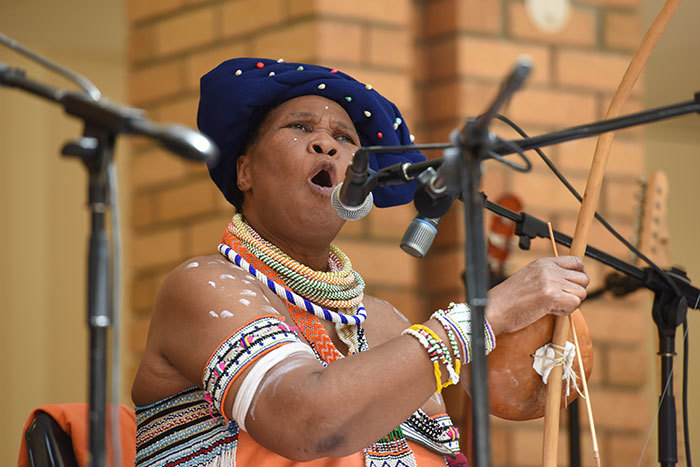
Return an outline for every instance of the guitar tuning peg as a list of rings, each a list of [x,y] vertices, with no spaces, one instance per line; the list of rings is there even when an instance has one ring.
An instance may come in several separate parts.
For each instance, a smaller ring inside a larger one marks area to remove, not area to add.
[[[640,186],[645,187],[647,182],[645,177],[639,177],[635,179],[637,180],[636,181]]]
[[[640,202],[644,200],[644,193],[643,191],[639,191],[634,193],[634,198]]]

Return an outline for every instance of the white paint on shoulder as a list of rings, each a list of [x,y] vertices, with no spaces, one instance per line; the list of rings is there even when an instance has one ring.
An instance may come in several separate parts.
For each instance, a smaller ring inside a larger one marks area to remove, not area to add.
[[[226,279],[230,279],[235,280],[235,277],[233,275],[229,274],[223,274],[218,277],[223,280]]]
[[[241,297],[242,296],[257,296],[256,292],[246,289],[240,292]]]
[[[244,283],[249,285],[253,283],[248,280],[244,279],[243,281]]]
[[[184,269],[195,268],[199,266],[199,263],[195,261],[188,264]]]
[[[397,314],[405,323],[409,323],[409,321],[397,308],[393,307],[392,307],[395,314]]]
[[[212,281],[208,281],[208,284],[214,288],[216,288],[216,284]]]
[[[246,299],[240,299],[239,302],[244,305],[247,306],[251,305],[250,304],[250,301]]]
[[[209,311],[209,315],[210,315],[215,318],[219,318],[219,316],[215,311],[211,310]]]
[[[229,318],[234,316],[234,314],[228,310],[223,310],[220,315],[222,319],[223,318]]]
[[[268,305],[264,305],[260,308],[264,311],[275,314],[279,314],[279,312],[273,307]]]

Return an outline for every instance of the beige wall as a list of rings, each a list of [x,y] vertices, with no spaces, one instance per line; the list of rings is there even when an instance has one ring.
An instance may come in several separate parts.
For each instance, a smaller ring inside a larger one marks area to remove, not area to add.
[[[700,234],[700,217],[698,213],[700,161],[700,117],[696,114],[649,126],[646,133],[647,151],[647,165],[649,170],[662,169],[668,174],[670,186],[668,205],[668,217],[673,264],[683,266],[696,287],[700,286],[700,251],[697,247],[697,239]],[[700,47],[700,36],[697,32],[697,20],[700,16],[700,4],[695,1],[685,1],[680,6],[651,58],[646,71],[646,90],[645,103],[646,107],[667,105],[692,99],[695,92],[700,91],[700,62],[695,58]],[[700,402],[696,396],[700,387],[698,336],[700,332],[700,313],[696,310],[689,310],[690,361],[689,376],[689,423],[691,438],[690,444],[696,463],[700,454]],[[676,394],[678,407],[681,400],[682,328],[678,328],[677,339],[678,357],[676,363],[679,374],[676,379]],[[643,0],[644,22],[648,25],[662,3],[655,0]],[[658,377],[654,387],[658,394]],[[653,355],[653,363],[658,359]]]
[[[85,401],[87,397],[87,334],[85,320],[86,241],[89,218],[86,208],[86,174],[80,163],[59,156],[62,143],[81,134],[81,125],[53,105],[15,90],[0,87],[0,259],[0,374],[3,382],[0,386],[3,416],[0,425],[0,465],[16,464],[22,426],[33,408],[46,403]],[[87,76],[107,95],[117,101],[123,101],[124,71],[121,52],[124,47],[120,1],[103,1],[91,6],[83,2],[52,2],[48,1],[14,2],[1,0],[0,5],[0,30],[42,54]],[[60,87],[72,86],[64,80],[40,68],[7,49],[0,47],[0,61],[26,69],[30,77]]]

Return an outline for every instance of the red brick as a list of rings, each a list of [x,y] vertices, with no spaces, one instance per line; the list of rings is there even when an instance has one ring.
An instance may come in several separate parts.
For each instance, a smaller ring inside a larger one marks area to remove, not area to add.
[[[370,69],[350,66],[342,67],[342,71],[349,74],[359,81],[370,84],[385,97],[393,102],[401,111],[407,121],[411,121],[411,114],[413,110],[413,89],[410,77],[404,74],[393,71],[387,71]]]
[[[642,187],[634,181],[628,182],[609,182],[605,184],[603,201],[606,215],[631,216],[638,218],[637,210],[640,206],[639,198],[642,194]]]
[[[640,0],[577,0],[577,3],[584,4],[606,7],[615,7],[628,8],[632,10],[637,10],[640,4]]]
[[[279,24],[284,18],[284,6],[282,0],[237,0],[224,3],[222,12],[223,20],[223,33],[225,37],[242,35],[271,26]]]
[[[146,153],[136,156],[132,156],[129,161],[129,184],[136,189],[172,182],[180,179],[186,174],[186,167],[185,163],[181,158],[162,149],[157,148],[153,148]]]
[[[644,172],[644,147],[641,141],[634,139],[626,139],[617,137],[613,140],[606,168],[606,175],[616,175],[639,176]],[[589,171],[594,153],[597,138],[593,137],[563,143],[557,146],[559,151],[559,168],[569,170]]]
[[[155,276],[150,275],[148,276],[140,276],[136,277],[131,281],[129,293],[131,307],[137,310],[150,310],[154,305],[158,287],[156,283]]]
[[[184,73],[182,61],[172,61],[166,63],[154,65],[131,72],[129,79],[129,94],[131,102],[137,105],[142,105],[150,101],[174,95],[184,89]]]
[[[157,198],[157,214],[159,220],[164,221],[182,220],[193,216],[202,215],[212,211],[215,205],[216,187],[207,179],[202,179],[191,183],[160,191]]]
[[[422,47],[425,51],[424,61],[421,72],[424,76],[424,79],[438,80],[442,78],[454,78],[458,73],[458,69],[459,63],[457,55],[458,43],[458,38],[454,37],[450,37],[438,42],[429,44]],[[417,62],[416,67],[419,67]]]
[[[293,17],[313,15],[364,20],[374,23],[382,23],[400,25],[408,25],[410,20],[412,3],[408,0],[385,0],[381,1],[371,0],[356,0],[352,2],[348,2],[341,0],[290,0],[289,7],[289,14]]]
[[[643,431],[647,429],[651,419],[652,412],[650,408],[654,406],[653,398],[643,391],[637,390],[619,390],[591,388],[590,395],[595,418],[596,428],[601,430],[606,429],[633,430]]]
[[[464,287],[461,275],[464,273],[464,258],[463,251],[459,249],[448,251],[431,250],[431,249],[423,260],[422,268],[424,287],[432,293],[438,293],[442,291],[457,290]],[[448,303],[443,303],[440,307],[445,307]]]
[[[412,45],[411,38],[406,29],[389,29],[377,27],[370,27],[368,36],[369,44],[369,52],[368,57],[370,65],[376,65],[384,67],[394,67],[404,70],[408,70],[411,64],[411,53]],[[346,35],[338,35],[335,37],[343,37],[343,41],[339,42],[344,43],[346,39]]]
[[[648,365],[647,363],[649,356],[645,351],[646,347],[639,346],[631,348],[619,348],[611,347],[607,354],[607,373],[606,378],[608,383],[612,385],[636,386],[643,386],[648,380]]]
[[[656,454],[655,443],[647,447],[640,464],[636,464],[642,453],[642,446],[644,446],[645,438],[641,433],[636,435],[612,433],[606,436],[609,448],[606,452],[606,456],[601,459],[608,465],[623,465],[628,464],[634,459],[634,465],[649,466],[659,465],[656,461]]]
[[[135,0],[128,0],[126,8],[127,18],[130,23],[133,23],[177,10],[184,5],[184,0],[153,0],[149,1]]]
[[[141,353],[145,351],[150,319],[142,317],[140,318],[132,318],[130,321],[127,334],[128,338],[128,347],[130,351]]]
[[[316,40],[316,53],[320,64],[335,68],[338,64],[349,63],[360,63],[363,59],[363,43],[366,33],[360,24],[328,20],[324,20],[317,23]]]
[[[144,61],[152,58],[154,51],[153,26],[143,26],[145,27],[131,28],[127,36],[127,58],[129,63],[135,63]]]
[[[561,86],[591,90],[604,91],[615,91],[629,63],[629,56],[621,54],[567,50],[558,50],[554,55],[556,63],[555,72],[555,82]]]
[[[187,229],[187,234],[186,257],[215,254],[224,232],[233,214],[233,210],[228,213],[218,213],[209,219],[200,221],[189,225]]]
[[[430,310],[426,308],[422,300],[416,296],[417,289],[385,289],[380,287],[372,294],[389,302],[412,323],[420,323],[426,321],[434,310]]]
[[[398,242],[403,236],[405,230],[408,226],[415,215],[416,211],[411,202],[410,204],[388,208],[375,208],[369,213],[370,225],[370,237],[391,240]]]
[[[524,123],[547,125],[551,125],[558,129],[562,129],[567,126],[577,125],[594,121],[596,114],[596,102],[595,97],[591,95],[553,90],[527,88],[514,96],[505,114],[519,124]]]
[[[425,34],[429,37],[441,36],[459,31],[487,33],[499,33],[502,28],[502,9],[501,2],[494,0],[431,0],[425,4]]]
[[[537,28],[531,21],[525,10],[524,4],[520,2],[510,3],[509,12],[509,30],[512,36],[516,38],[548,43],[553,45],[566,44],[585,46],[594,46],[597,34],[596,25],[596,12],[589,8],[582,8],[572,7],[568,21],[561,31],[554,33],[545,32]]]
[[[605,13],[604,20],[604,41],[609,47],[632,51],[634,51],[639,45],[642,37],[641,32],[640,15],[636,12],[622,12],[610,11]]]
[[[136,229],[147,227],[156,222],[155,196],[152,194],[141,194],[132,196],[130,207],[130,212],[131,226]]]
[[[525,55],[531,57],[533,70],[527,81],[529,85],[536,83],[548,83],[550,79],[550,61],[548,48],[544,46],[530,45],[524,45],[500,39],[488,39],[469,37],[460,37],[457,46],[458,70],[461,74],[500,81],[511,71],[519,57]]]
[[[512,192],[523,199],[527,206],[527,211],[531,212],[534,208],[538,207],[554,211],[568,211],[577,212],[580,206],[577,200],[572,196],[568,192],[564,186],[556,182],[554,176],[549,173],[532,172],[527,174],[515,174],[509,187]],[[576,180],[574,177],[568,177],[572,182]]]
[[[354,221],[349,221],[345,223],[337,237],[339,238],[353,238],[357,239],[363,236],[369,228],[369,218],[363,218],[365,219]]]
[[[196,120],[199,98],[192,96],[185,96],[166,104],[161,105],[158,109],[158,120],[169,123],[178,123],[192,128],[196,128]]]
[[[131,242],[131,266],[136,270],[169,265],[174,265],[183,260],[183,253],[184,241],[182,229],[170,229],[168,230],[142,234],[133,238]]]
[[[216,10],[213,8],[204,8],[197,10],[188,12],[163,21],[159,23],[155,26],[155,52],[159,55],[167,55],[203,45],[215,39],[216,35]]]
[[[252,50],[253,56],[283,58],[287,61],[309,62],[314,60],[318,46],[317,39],[317,29],[313,22],[304,22],[286,26],[282,26],[256,36],[253,42]]]
[[[584,303],[581,308],[589,327],[591,335],[595,341],[632,344],[642,342],[649,337],[649,326],[642,309],[631,309],[618,300],[600,299]],[[624,322],[624,326],[619,325]]]
[[[394,286],[411,287],[415,285],[417,276],[418,260],[406,254],[394,243],[371,243],[346,240],[337,241],[338,246],[351,258],[354,269],[361,274],[368,285],[377,287],[382,286]]]
[[[200,78],[209,71],[224,61],[232,58],[250,55],[249,49],[251,45],[246,41],[239,41],[234,43],[207,49],[197,53],[187,58],[186,67],[186,84],[188,88],[198,90]]]

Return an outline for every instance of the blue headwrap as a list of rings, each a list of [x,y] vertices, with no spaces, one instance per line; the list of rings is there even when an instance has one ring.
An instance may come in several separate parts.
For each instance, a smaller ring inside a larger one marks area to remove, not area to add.
[[[226,61],[202,77],[197,123],[200,130],[214,141],[221,151],[221,157],[217,163],[209,167],[211,177],[229,202],[234,203],[235,195],[238,190],[236,183],[236,160],[243,150],[243,145],[252,130],[256,129],[268,111],[287,100],[306,95],[318,95],[334,101],[343,107],[350,117],[359,135],[362,146],[377,145],[405,145],[411,143],[411,135],[396,106],[369,86],[337,70],[319,66],[255,58],[238,58]],[[373,192],[375,204],[380,207],[388,207],[411,202],[416,186],[412,184],[375,188]],[[418,150],[400,154],[370,154],[370,167],[375,170],[401,162],[418,162],[426,159]]]

